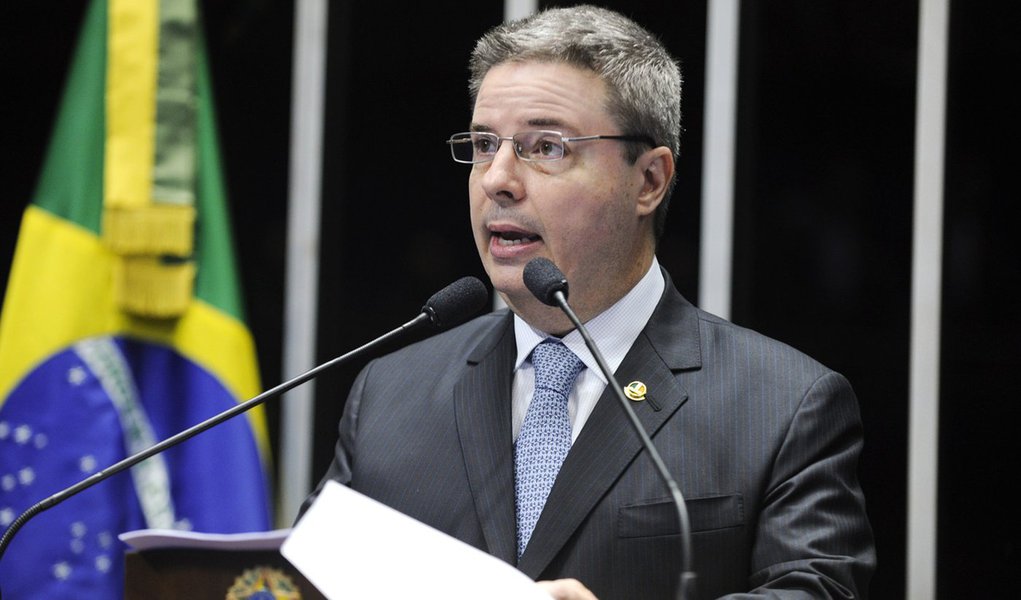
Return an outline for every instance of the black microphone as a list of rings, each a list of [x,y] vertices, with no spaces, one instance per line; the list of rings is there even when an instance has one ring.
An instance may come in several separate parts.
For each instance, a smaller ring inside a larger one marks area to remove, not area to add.
[[[391,340],[401,334],[429,323],[436,327],[447,327],[465,321],[480,311],[488,302],[488,292],[484,284],[476,277],[464,277],[447,286],[432,296],[414,319],[358,348],[311,369],[254,397],[131,456],[33,505],[13,521],[0,539],[0,560],[15,534],[29,520],[38,514],[154,455],[160,453],[260,404],[271,397],[279,395],[315,377],[324,371],[341,364]]]
[[[478,279],[474,277],[463,277],[437,292],[428,299],[421,312],[427,316],[435,327],[445,327],[459,324],[479,312],[488,300],[488,292],[484,284]]]
[[[536,298],[545,304],[561,308],[577,329],[591,352],[638,436],[669,491],[676,506],[682,550],[682,564],[676,596],[678,600],[690,597],[694,589],[696,575],[692,568],[691,536],[689,519],[685,501],[679,488],[647,433],[625,397],[621,387],[589,333],[567,302],[568,284],[566,277],[554,263],[546,258],[539,257],[528,262],[524,268],[523,279],[526,286]]]

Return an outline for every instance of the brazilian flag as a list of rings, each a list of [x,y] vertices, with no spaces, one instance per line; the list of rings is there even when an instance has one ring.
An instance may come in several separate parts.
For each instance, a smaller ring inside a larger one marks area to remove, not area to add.
[[[259,393],[253,340],[244,322],[219,159],[208,71],[195,0],[94,0],[87,16],[35,197],[25,212],[0,318],[0,532],[30,505],[150,445]],[[37,516],[20,531],[0,563],[0,586],[4,598],[120,598],[124,549],[117,534],[138,528],[169,528],[226,533],[269,529],[268,450],[263,413],[257,411],[228,422],[108,480]]]

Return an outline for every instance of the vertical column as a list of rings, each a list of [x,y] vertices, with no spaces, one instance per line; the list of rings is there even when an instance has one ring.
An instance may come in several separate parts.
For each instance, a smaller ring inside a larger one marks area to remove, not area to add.
[[[315,366],[320,228],[320,200],[323,115],[327,29],[327,0],[298,0],[295,9],[291,134],[291,153],[289,169],[289,199],[283,363],[283,378],[291,378]],[[296,515],[301,503],[310,490],[314,404],[314,381],[290,391],[282,405],[278,525],[288,526]]]
[[[538,7],[538,0],[504,0],[504,22],[509,22],[521,19],[535,13]]]
[[[701,308],[725,318],[729,318],[731,307],[731,282],[733,239],[734,170],[737,72],[740,0],[710,0],[708,5],[707,27],[705,117],[703,160],[700,267],[699,272],[699,304]]]
[[[944,157],[948,21],[949,0],[922,0],[920,4],[916,117],[914,203],[909,390],[907,597],[918,600],[935,598],[937,505],[941,290],[943,227]]]

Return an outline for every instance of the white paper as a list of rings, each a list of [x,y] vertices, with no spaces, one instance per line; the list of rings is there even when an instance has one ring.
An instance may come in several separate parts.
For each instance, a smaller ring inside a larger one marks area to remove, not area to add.
[[[329,599],[356,598],[441,598],[445,600],[552,600],[531,579],[510,565],[496,558],[335,482],[330,481],[283,544],[281,552],[305,577]]]
[[[215,534],[163,529],[145,529],[122,533],[117,537],[136,550],[142,551],[154,549],[187,548],[218,550],[277,550],[292,530],[283,529],[266,532],[256,532],[232,534]]]

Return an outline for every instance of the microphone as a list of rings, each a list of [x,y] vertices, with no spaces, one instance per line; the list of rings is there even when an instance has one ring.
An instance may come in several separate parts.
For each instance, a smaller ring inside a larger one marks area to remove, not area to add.
[[[625,397],[621,387],[589,333],[568,303],[568,281],[557,266],[547,258],[539,257],[527,262],[523,272],[523,279],[526,286],[538,300],[550,306],[559,307],[573,323],[591,352],[638,436],[669,491],[676,507],[682,546],[682,564],[676,596],[678,600],[688,598],[693,591],[696,576],[692,568],[691,536],[689,519],[685,501],[678,486],[666,466],[661,456]]]
[[[381,345],[406,332],[427,324],[437,327],[453,326],[467,320],[479,312],[488,301],[488,292],[484,284],[476,277],[463,277],[431,296],[416,317],[397,328],[345,354],[313,368],[254,397],[131,456],[33,505],[13,521],[0,539],[0,560],[14,536],[26,522],[38,514],[154,455],[160,453],[260,404],[269,398],[279,395],[317,376],[324,371],[343,363]]]
[[[488,300],[488,292],[484,284],[478,279],[474,277],[463,277],[437,292],[428,299],[421,312],[426,315],[435,327],[445,327],[459,324],[479,312]]]

